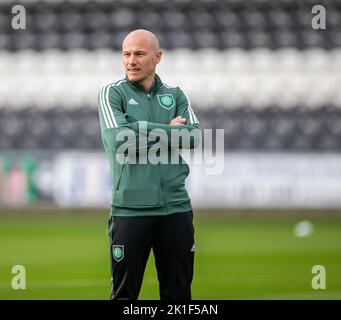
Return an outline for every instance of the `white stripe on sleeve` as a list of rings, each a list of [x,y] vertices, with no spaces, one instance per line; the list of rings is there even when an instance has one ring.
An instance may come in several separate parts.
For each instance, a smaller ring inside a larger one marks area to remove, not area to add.
[[[187,95],[183,92],[187,100],[188,104],[188,112],[190,117],[190,121],[192,125],[193,123],[194,122],[192,113],[190,111],[190,101]]]
[[[111,128],[113,127],[112,122],[108,118],[108,114],[106,109],[105,106],[103,99],[103,93],[105,90],[106,86],[103,86],[100,91],[99,96],[99,102],[102,110],[102,114],[107,128]]]
[[[111,116],[111,120],[113,121],[114,127],[117,127],[117,123],[114,116],[113,112],[110,106],[109,97],[109,93],[111,85],[108,85],[107,90],[107,92],[105,94],[105,100],[107,105],[106,106],[109,111],[109,112]]]

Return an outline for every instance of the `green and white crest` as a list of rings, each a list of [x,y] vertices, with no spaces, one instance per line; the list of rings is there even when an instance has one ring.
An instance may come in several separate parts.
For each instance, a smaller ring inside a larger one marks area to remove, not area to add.
[[[124,257],[124,246],[122,245],[114,245],[112,246],[113,258],[118,262],[120,262]]]
[[[172,94],[164,94],[160,95],[157,95],[160,106],[168,110],[170,110],[175,104],[174,99]]]

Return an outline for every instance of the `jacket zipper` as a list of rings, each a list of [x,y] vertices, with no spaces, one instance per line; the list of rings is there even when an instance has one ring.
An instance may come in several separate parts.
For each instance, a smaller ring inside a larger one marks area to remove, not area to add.
[[[166,201],[163,188],[164,187],[163,185],[162,170],[161,163],[159,163],[160,175],[160,186],[162,197],[163,204],[166,204]],[[151,95],[150,97],[150,93],[147,93],[147,97],[150,102]]]

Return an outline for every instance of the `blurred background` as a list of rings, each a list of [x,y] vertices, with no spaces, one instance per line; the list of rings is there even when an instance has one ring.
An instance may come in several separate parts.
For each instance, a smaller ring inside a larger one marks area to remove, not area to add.
[[[207,175],[204,170],[211,165],[206,163],[192,165],[187,185],[196,216],[197,252],[196,274],[193,284],[193,298],[207,299],[310,298],[341,299],[341,0],[283,0],[114,0],[40,0],[14,1],[2,0],[0,7],[0,299],[67,299],[107,299],[109,287],[106,228],[111,196],[111,185],[108,161],[101,145],[97,106],[97,93],[102,85],[123,77],[120,48],[123,38],[133,29],[146,28],[158,35],[164,55],[157,72],[168,85],[178,85],[187,93],[203,129],[224,129],[224,151],[216,154],[216,162],[224,167],[217,175]],[[157,280],[152,258],[148,262],[141,298],[158,299]],[[18,291],[11,288],[11,267],[16,264],[27,266],[27,289]],[[327,290],[312,290],[312,265],[325,265],[327,272]],[[26,10],[26,30],[12,29],[12,6],[22,4]],[[326,11],[326,29],[312,29],[313,5],[322,5]]]

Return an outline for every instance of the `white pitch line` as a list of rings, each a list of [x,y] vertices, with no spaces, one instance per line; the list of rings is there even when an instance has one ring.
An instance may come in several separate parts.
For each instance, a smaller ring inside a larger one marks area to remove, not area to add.
[[[61,280],[27,280],[26,283],[27,288],[39,288],[60,287],[70,287],[68,288],[77,287],[90,287],[105,286],[105,285],[110,283],[110,279],[108,277],[107,281],[106,279],[71,279],[65,280],[67,279]],[[10,280],[8,281],[1,281],[0,284],[0,288],[4,289],[7,288],[11,288],[11,284]]]

